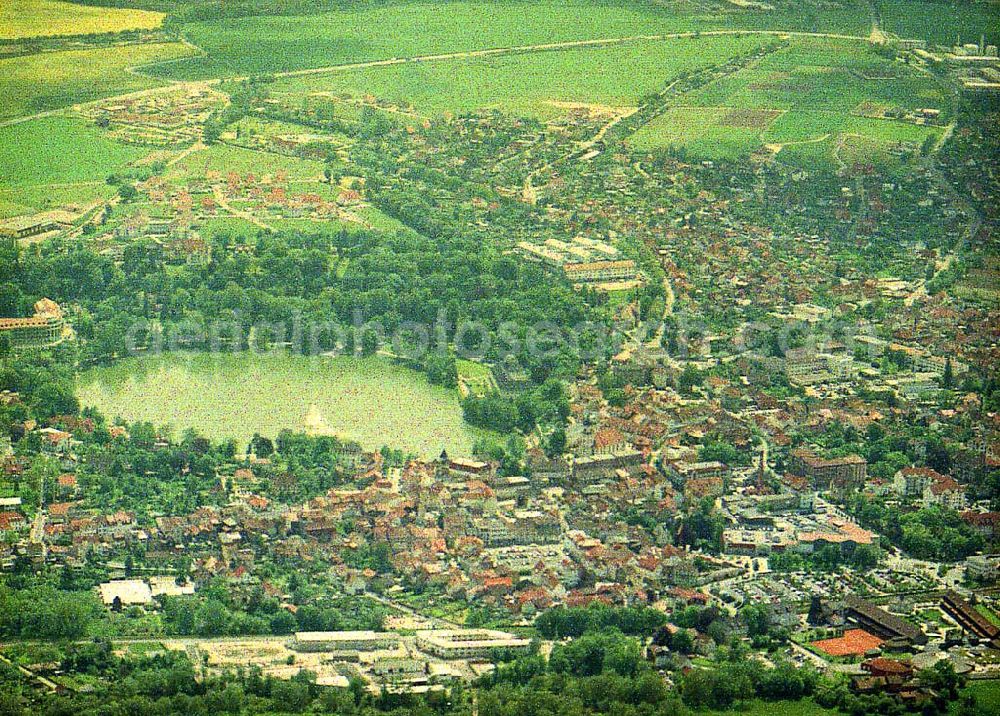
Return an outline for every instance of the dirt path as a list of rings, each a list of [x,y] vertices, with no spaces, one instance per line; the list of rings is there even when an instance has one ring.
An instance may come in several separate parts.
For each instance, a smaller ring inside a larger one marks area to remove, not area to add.
[[[270,231],[275,231],[275,229],[255,216],[251,213],[236,208],[231,205],[220,187],[216,186],[213,190],[214,197],[219,207],[232,215],[245,220],[263,229]]]
[[[579,40],[514,46],[429,55],[425,55],[341,64],[273,73],[280,78],[316,75],[328,73],[399,65],[410,63],[450,61],[526,53],[590,47],[600,47],[639,42],[652,42],[688,38],[746,35],[837,39],[868,42],[870,37],[842,34],[771,30],[711,30],[673,33]],[[142,70],[191,58],[185,57],[133,66],[127,70],[136,75],[163,82],[162,86],[106,97],[101,99],[73,105],[75,109],[101,103],[153,95],[182,88],[191,89],[215,86],[226,81],[245,81],[249,76],[238,76],[192,81],[183,81],[147,75]],[[64,107],[0,122],[0,128],[49,116],[54,116],[70,108]],[[199,51],[204,56],[206,51],[182,37],[180,41]]]

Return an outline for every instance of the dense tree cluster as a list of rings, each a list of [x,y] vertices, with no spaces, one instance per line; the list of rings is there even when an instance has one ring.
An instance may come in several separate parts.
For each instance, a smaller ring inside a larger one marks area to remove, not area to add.
[[[645,607],[611,607],[601,604],[596,604],[590,607],[556,607],[545,611],[537,618],[534,624],[540,635],[547,639],[557,639],[582,636],[585,632],[614,628],[630,635],[647,636],[666,622],[666,616],[661,611]]]
[[[984,537],[965,522],[952,510],[940,507],[929,507],[900,515],[899,511],[859,495],[850,500],[850,508],[864,526],[886,536],[891,542],[913,557],[949,562],[958,561],[984,548]]]

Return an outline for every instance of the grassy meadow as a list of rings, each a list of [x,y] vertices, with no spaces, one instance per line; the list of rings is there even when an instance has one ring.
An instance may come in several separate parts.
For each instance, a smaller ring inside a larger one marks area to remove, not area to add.
[[[140,10],[89,6],[51,0],[4,0],[0,7],[0,40],[6,40],[48,36],[67,36],[154,29],[161,25],[164,17],[163,13]]]
[[[979,42],[981,34],[985,34],[988,42],[995,44],[1000,43],[1000,8],[996,3],[982,2],[975,3],[964,0],[878,0],[885,30],[906,38],[921,38],[933,43],[951,45],[960,37],[962,42]]]
[[[96,179],[64,184],[37,186],[18,186],[14,187],[0,186],[0,219],[73,205],[84,206],[99,200],[111,197],[117,191],[102,179]]]
[[[0,121],[69,106],[78,103],[159,86],[162,82],[128,72],[129,68],[155,61],[174,59],[191,55],[194,51],[181,43],[152,43],[104,48],[47,52],[24,56],[0,59],[0,96],[5,98],[0,104]]]
[[[356,96],[373,95],[426,114],[457,113],[494,108],[517,114],[549,118],[567,113],[561,103],[581,103],[619,107],[636,105],[640,97],[661,88],[681,72],[697,69],[755,49],[768,42],[768,38],[723,36],[636,42],[619,45],[447,61],[412,63],[281,79],[269,88],[274,96],[329,92]]]
[[[320,162],[270,153],[262,152],[224,144],[216,144],[205,149],[191,154],[171,166],[165,174],[166,178],[177,181],[192,177],[203,177],[210,171],[220,172],[224,175],[231,171],[244,176],[251,173],[260,178],[272,176],[279,171],[285,172],[289,180],[311,180],[320,181],[323,176],[323,166]],[[309,187],[302,186],[303,191]]]
[[[487,0],[453,0],[449,2],[420,1],[342,10],[302,17],[282,16],[228,19],[185,24],[185,36],[207,52],[209,56],[161,66],[153,71],[163,76],[184,79],[253,74],[413,56],[535,44],[716,29],[773,29],[819,31],[866,35],[870,28],[868,12],[861,4],[825,11],[821,16],[792,10],[760,11],[735,8],[716,13],[687,4],[659,6],[648,3],[612,3],[599,0],[532,0],[498,3]]]
[[[30,187],[36,187],[39,194],[46,193],[50,190],[46,185],[104,181],[109,174],[119,170],[148,153],[147,149],[116,143],[100,130],[79,118],[51,116],[0,128],[0,188],[23,188],[30,194]]]
[[[444,448],[455,454],[471,454],[472,443],[480,433],[464,422],[457,391],[431,385],[423,374],[380,358],[333,358],[293,356],[281,354],[192,354],[180,353],[129,359],[110,366],[88,370],[79,377],[78,392],[82,404],[99,408],[106,416],[170,426],[178,433],[190,426],[213,438],[246,441],[256,432],[273,437],[283,428],[302,430],[308,425],[357,441],[370,450],[387,444],[424,456],[436,456]]]

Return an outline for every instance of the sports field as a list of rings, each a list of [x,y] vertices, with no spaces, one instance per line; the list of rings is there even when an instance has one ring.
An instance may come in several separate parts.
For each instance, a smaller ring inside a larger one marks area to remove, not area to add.
[[[0,5],[0,40],[48,36],[80,35],[151,29],[159,27],[164,19],[164,13],[139,10],[89,6],[51,0],[4,0]]]
[[[313,92],[345,93],[356,97],[371,95],[426,114],[455,113],[494,108],[518,114],[547,118],[566,113],[565,103],[595,104],[614,107],[635,106],[642,96],[660,89],[680,73],[714,64],[736,55],[750,53],[771,40],[756,36],[722,36],[639,42],[603,47],[540,52],[487,58],[411,63],[282,79],[269,87],[272,95],[306,95]]]
[[[180,43],[151,43],[108,48],[48,52],[0,60],[0,97],[5,98],[0,104],[0,120],[8,119],[69,106],[76,103],[159,86],[162,82],[130,72],[129,68],[155,61],[174,59],[190,55],[195,51]]]

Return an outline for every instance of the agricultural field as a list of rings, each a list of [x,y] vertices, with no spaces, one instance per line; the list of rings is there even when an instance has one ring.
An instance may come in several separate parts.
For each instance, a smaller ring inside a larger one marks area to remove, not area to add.
[[[585,48],[462,60],[414,63],[289,78],[277,81],[270,89],[273,95],[324,92],[360,96],[371,95],[424,114],[458,113],[491,108],[548,119],[566,114],[568,103],[617,108],[636,105],[640,97],[662,88],[677,74],[716,63],[733,56],[752,52],[770,40],[751,36],[723,36],[639,42],[596,48]]]
[[[0,219],[5,219],[20,215],[55,209],[69,205],[85,206],[110,197],[117,191],[104,180],[93,180],[53,185],[12,187],[0,186]]]
[[[165,175],[168,180],[185,180],[190,177],[204,177],[206,173],[214,171],[224,174],[231,172],[244,175],[252,173],[259,178],[271,176],[280,171],[285,172],[289,180],[294,181],[308,180],[319,184],[323,176],[323,165],[319,162],[271,153],[260,152],[224,144],[217,144],[193,153],[169,167]]]
[[[164,13],[150,11],[90,6],[52,0],[5,0],[0,7],[0,40],[20,39],[34,37],[85,35],[136,30],[148,30],[157,28],[163,23]]]
[[[436,456],[444,448],[456,454],[470,454],[473,442],[482,433],[464,423],[457,391],[431,385],[424,375],[381,358],[313,358],[272,353],[258,355],[248,354],[170,354],[132,359],[84,372],[77,387],[82,404],[99,408],[105,414],[171,426],[177,434],[189,426],[214,439],[236,439],[244,443],[256,432],[272,437],[285,428],[326,432],[357,441],[370,450],[388,444],[424,456]]]
[[[66,107],[74,104],[159,86],[164,83],[132,72],[131,68],[152,62],[179,58],[191,55],[195,51],[181,43],[171,42],[119,46],[115,47],[45,52],[0,60],[0,95],[6,100],[0,104],[0,121]]]
[[[412,2],[310,15],[307,23],[294,16],[240,18],[190,23],[184,26],[184,36],[206,51],[208,56],[162,66],[154,71],[165,78],[188,79],[283,71],[434,54],[603,38],[622,38],[655,34],[711,30],[770,29],[817,31],[867,35],[870,27],[868,10],[860,4],[818,15],[791,10],[764,12],[720,4],[718,9],[682,4],[660,7],[636,4],[624,7],[594,0],[540,0],[499,4],[482,0],[457,0],[453,2]]]
[[[830,165],[860,161],[890,161],[897,146],[920,147],[929,137],[939,139],[944,127],[901,118],[922,108],[941,110],[940,124],[948,120],[948,100],[936,81],[876,55],[868,46],[849,41],[802,39],[751,66],[682,97],[681,104],[642,128],[629,142],[640,151],[681,146],[697,157],[735,159],[768,145],[779,151],[781,159],[797,163],[823,162]]]
[[[49,191],[47,185],[79,185],[84,182],[103,182],[109,174],[118,171],[147,154],[147,149],[121,144],[107,138],[102,131],[78,118],[53,116],[33,120],[0,128],[0,186],[7,188],[37,188],[39,192]]]
[[[995,3],[983,2],[968,2],[961,0],[878,0],[883,22],[883,30],[905,38],[919,38],[935,44],[951,45],[960,37],[962,42],[978,42],[981,35],[985,34],[986,40],[994,45],[1000,42],[1000,10]]]
[[[866,102],[909,110],[926,107],[947,110],[947,97],[934,80],[903,65],[883,58],[876,54],[868,44],[860,42],[810,38],[793,40],[787,47],[764,58],[756,64],[724,79],[716,81],[686,97],[687,103],[700,106],[727,106],[740,108],[781,109],[806,108],[850,113]]]

